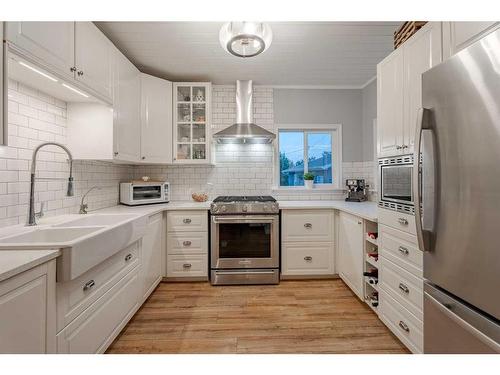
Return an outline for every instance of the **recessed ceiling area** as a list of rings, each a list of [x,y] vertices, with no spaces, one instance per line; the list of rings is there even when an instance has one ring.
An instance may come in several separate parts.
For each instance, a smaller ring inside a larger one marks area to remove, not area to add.
[[[143,72],[174,81],[210,81],[216,84],[233,84],[238,79],[252,79],[257,85],[292,86],[318,85],[323,86],[361,86],[376,75],[376,65],[393,50],[393,34],[399,25],[399,22],[283,22],[269,23],[273,33],[273,41],[269,49],[263,54],[247,59],[235,57],[225,52],[219,43],[219,30],[224,22],[96,22],[96,24],[133,63]]]

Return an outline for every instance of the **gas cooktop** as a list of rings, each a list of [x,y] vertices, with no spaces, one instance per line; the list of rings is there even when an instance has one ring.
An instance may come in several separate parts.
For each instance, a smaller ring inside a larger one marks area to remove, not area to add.
[[[275,198],[268,196],[219,196],[213,200],[210,210],[211,214],[223,215],[236,214],[275,214],[279,213],[279,208]]]
[[[224,202],[222,203],[239,202],[276,202],[276,199],[271,196],[220,196],[216,198],[212,201],[215,203]]]

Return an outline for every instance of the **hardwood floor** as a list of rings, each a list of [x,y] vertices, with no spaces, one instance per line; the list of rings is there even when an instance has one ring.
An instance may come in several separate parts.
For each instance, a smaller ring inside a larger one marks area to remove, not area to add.
[[[253,286],[212,286],[208,283],[161,283],[109,348],[107,353],[408,353],[407,349],[378,319],[368,306],[360,301],[340,279],[328,280],[282,281],[279,285]]]

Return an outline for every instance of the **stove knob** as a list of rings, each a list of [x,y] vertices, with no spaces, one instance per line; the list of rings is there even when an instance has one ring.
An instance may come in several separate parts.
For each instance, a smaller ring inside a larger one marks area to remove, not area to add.
[[[248,209],[247,205],[243,205],[242,210],[243,212],[247,212],[248,210]]]
[[[227,208],[224,204],[221,208],[222,213],[223,212],[226,212],[227,210]]]
[[[264,205],[263,208],[264,211],[268,211],[269,210],[269,206],[268,205]]]
[[[214,206],[212,209],[214,213],[215,211],[215,213],[219,211],[219,207],[218,206]]]

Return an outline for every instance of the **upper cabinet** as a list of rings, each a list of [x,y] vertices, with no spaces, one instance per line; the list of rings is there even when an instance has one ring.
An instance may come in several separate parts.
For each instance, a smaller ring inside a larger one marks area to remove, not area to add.
[[[16,53],[42,67],[51,73],[62,78],[72,85],[77,87],[108,103],[112,102],[112,83],[113,72],[112,55],[114,47],[112,44],[92,22],[6,22],[6,39],[9,43],[9,48]]]
[[[210,163],[210,148],[211,140],[210,129],[211,123],[210,119],[211,109],[211,83],[194,83],[185,82],[181,83],[174,83],[174,92],[173,96],[174,104],[174,126],[173,143],[174,163],[203,164]]]
[[[500,22],[493,22],[443,22],[443,58],[445,59],[455,54],[489,33],[495,30],[500,26]]]
[[[76,22],[75,27],[75,55],[76,79],[101,95],[107,98],[112,98],[112,86],[113,82],[112,69],[112,55],[114,46],[98,28],[91,22]]]
[[[384,60],[377,67],[377,139],[378,157],[394,156],[413,153],[414,137],[417,114],[421,106],[421,77],[424,72],[442,61],[441,22],[429,22],[420,30]]]
[[[141,87],[140,72],[125,56],[116,50],[115,58],[114,103],[114,119],[113,123],[114,135],[113,150],[115,159],[122,161],[132,162],[136,162],[140,161],[141,153],[141,145],[140,141],[141,133],[140,105]]]
[[[60,75],[70,78],[74,78],[75,66],[75,26],[74,22],[6,22],[6,39],[13,44],[22,54],[26,54],[44,67],[52,70],[56,70]]]
[[[168,164],[172,162],[172,83],[166,80],[145,74],[141,73],[141,161],[148,163],[157,163]]]

